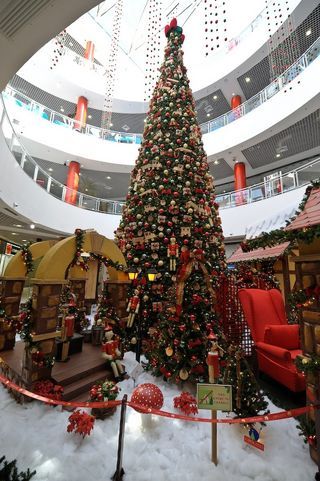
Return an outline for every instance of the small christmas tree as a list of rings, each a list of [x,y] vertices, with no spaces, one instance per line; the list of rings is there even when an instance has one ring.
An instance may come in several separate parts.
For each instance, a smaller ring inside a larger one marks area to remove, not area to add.
[[[268,403],[264,398],[263,393],[258,385],[254,375],[246,359],[243,351],[237,346],[231,344],[227,351],[226,360],[226,364],[222,379],[223,384],[227,384],[232,385],[233,407],[233,411],[237,417],[249,417],[257,415],[260,413],[267,414]]]
[[[29,468],[26,472],[19,472],[18,474],[18,470],[16,464],[18,460],[14,460],[10,462],[6,461],[5,456],[0,458],[0,481],[29,481],[36,473],[36,471],[30,472]]]
[[[108,291],[107,285],[108,284],[104,283],[103,291],[99,297],[99,300],[97,308],[97,312],[95,315],[95,321],[101,320],[101,325],[112,325],[113,331],[116,335],[123,339],[125,338],[125,332],[123,322],[117,313],[111,297]]]
[[[219,332],[215,303],[215,291],[221,271],[226,268],[221,223],[214,194],[213,179],[210,174],[195,110],[195,104],[183,60],[182,44],[185,39],[181,29],[174,18],[165,30],[168,40],[158,82],[155,88],[146,120],[142,144],[139,151],[139,155],[131,175],[131,181],[121,223],[116,235],[118,245],[124,253],[129,267],[138,270],[138,276],[130,293],[128,306],[130,334],[134,338],[139,326],[145,336],[151,326],[151,336],[145,352],[150,361],[154,373],[175,380],[203,380],[206,372],[206,336],[211,330]],[[157,280],[152,284],[147,281],[147,274],[150,269],[157,270]]]

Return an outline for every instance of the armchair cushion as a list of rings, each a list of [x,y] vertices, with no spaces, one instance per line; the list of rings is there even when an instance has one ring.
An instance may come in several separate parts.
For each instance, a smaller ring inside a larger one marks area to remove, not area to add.
[[[278,359],[280,361],[291,361],[291,354],[289,350],[276,346],[264,343],[265,342],[257,342],[256,345],[258,349],[258,351],[264,351],[264,353]]]
[[[299,337],[299,325],[267,325],[265,329],[264,340],[265,343],[285,349],[291,350],[292,349],[299,349],[300,344]]]

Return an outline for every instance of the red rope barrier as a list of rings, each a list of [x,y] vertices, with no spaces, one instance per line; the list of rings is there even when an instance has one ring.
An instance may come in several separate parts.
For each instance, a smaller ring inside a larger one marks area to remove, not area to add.
[[[221,418],[217,419],[194,417],[187,416],[146,407],[128,401],[127,405],[134,409],[144,413],[158,415],[164,417],[183,420],[187,421],[207,423],[238,424],[250,424],[258,422],[268,422],[285,419],[301,415],[319,407],[320,406],[311,405],[303,407],[266,415],[255,416],[246,418]],[[69,407],[101,408],[110,407],[121,405],[122,401],[90,402],[72,402],[52,399],[44,397],[29,391],[15,384],[4,376],[0,374],[0,382],[4,384],[5,387],[15,390],[19,393],[31,398],[48,404]]]

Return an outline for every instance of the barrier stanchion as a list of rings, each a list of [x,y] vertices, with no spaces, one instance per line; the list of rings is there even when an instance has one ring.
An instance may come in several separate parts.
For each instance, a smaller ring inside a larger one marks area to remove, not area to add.
[[[122,481],[123,477],[125,473],[122,463],[123,457],[124,435],[125,431],[125,420],[127,404],[127,395],[124,395],[121,404],[121,408],[120,425],[118,443],[117,462],[116,471],[112,477],[112,481]]]

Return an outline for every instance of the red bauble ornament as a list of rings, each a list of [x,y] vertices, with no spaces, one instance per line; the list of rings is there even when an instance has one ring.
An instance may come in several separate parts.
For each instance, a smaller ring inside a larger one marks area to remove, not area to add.
[[[163,240],[164,243],[167,244],[169,243],[169,239],[165,237]]]
[[[159,387],[154,384],[150,383],[145,383],[136,387],[133,392],[131,398],[131,402],[142,406],[147,408],[160,409],[163,405],[164,400],[163,395]],[[145,412],[136,408],[134,409],[139,412]]]
[[[184,239],[183,242],[184,245],[188,245],[189,244],[189,240],[188,239]]]

